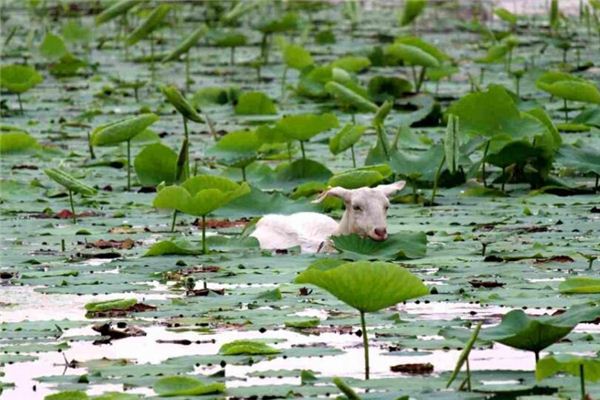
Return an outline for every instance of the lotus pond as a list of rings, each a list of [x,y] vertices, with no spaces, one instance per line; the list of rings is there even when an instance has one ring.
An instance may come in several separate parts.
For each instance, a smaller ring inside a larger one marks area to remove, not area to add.
[[[5,1],[1,3],[0,131],[0,399],[124,399],[151,398],[263,399],[292,398],[405,399],[600,399],[600,204],[600,4],[597,0],[465,1],[153,1]],[[334,237],[332,254],[305,254],[297,248],[263,251],[250,234],[256,221],[267,213],[321,212],[339,218],[344,211],[340,199],[310,202],[330,186],[355,188],[393,182],[405,179],[407,187],[392,198],[388,216],[389,239],[380,243],[353,235]]]

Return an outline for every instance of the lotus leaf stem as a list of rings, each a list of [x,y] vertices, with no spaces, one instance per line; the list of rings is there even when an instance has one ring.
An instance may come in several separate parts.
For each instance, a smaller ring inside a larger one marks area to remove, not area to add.
[[[360,311],[361,325],[364,353],[365,376],[365,380],[369,380],[370,371],[369,360],[369,351],[367,331],[365,317],[365,313],[362,311]]]
[[[91,159],[95,159],[95,152],[94,154],[93,146],[91,140],[91,136],[89,132],[89,130],[87,133],[88,147]]]
[[[127,191],[131,191],[131,140],[127,140]]]
[[[584,365],[582,364],[579,365],[580,379],[581,395],[582,400],[586,400],[585,378],[584,371]]]
[[[472,390],[471,381],[471,377],[470,366],[468,356],[465,361],[467,377],[467,389],[470,393]]]
[[[177,214],[177,210],[173,210],[171,226],[171,232],[173,232],[175,231],[175,227]]]
[[[421,89],[423,83],[425,79],[426,71],[427,68],[426,67],[422,67],[419,75],[416,88],[416,92],[419,93]]]
[[[356,168],[356,162],[354,146],[353,144],[350,148],[351,149],[351,153],[353,165],[353,168]]]
[[[150,35],[149,39],[150,41],[151,52],[150,57],[150,67],[152,80],[154,80],[155,76],[154,54],[154,40],[153,35]]]
[[[565,120],[565,122],[569,123],[568,112],[567,103],[567,99],[563,99],[563,108]]]
[[[288,69],[287,64],[284,68],[281,80],[281,94],[280,96],[281,98],[282,103],[285,95],[285,91],[286,77]]]
[[[71,190],[68,191],[69,196],[69,200],[72,214],[72,220],[75,225],[77,222],[73,199],[73,195]]]
[[[61,252],[65,252],[66,247],[65,244],[65,239],[63,239],[65,238],[61,239]]]
[[[206,254],[207,253],[206,234],[206,217],[204,214],[202,217],[202,250],[203,254]]]
[[[184,116],[182,116],[183,120],[184,129],[184,133],[185,143],[186,141],[187,145],[185,148],[185,164],[184,168],[186,177],[189,177],[189,170],[190,172],[189,163],[189,134],[187,122],[187,118]]]
[[[440,163],[436,171],[436,173],[434,179],[432,193],[430,204],[432,207],[434,204],[439,181],[439,178],[441,174],[442,169],[446,159],[445,155],[443,155]]]
[[[483,186],[486,187],[487,187],[486,176],[486,170],[485,165],[486,165],[485,161],[487,156],[490,144],[490,140],[489,139],[486,143],[482,160],[482,174]]]
[[[19,105],[20,113],[21,115],[24,114],[24,110],[23,107],[20,93],[17,93],[17,97]]]
[[[246,174],[246,167],[241,167],[242,175],[243,182],[246,182],[247,181]]]
[[[187,54],[186,52],[185,63],[186,85],[186,91],[188,91],[189,92],[191,80],[190,75],[190,54],[189,56],[190,50],[188,50]]]
[[[302,159],[304,160],[306,159],[305,154],[304,142],[302,141],[300,141],[301,152],[302,154]]]
[[[233,45],[230,50],[230,64],[231,66],[235,65],[235,48]]]

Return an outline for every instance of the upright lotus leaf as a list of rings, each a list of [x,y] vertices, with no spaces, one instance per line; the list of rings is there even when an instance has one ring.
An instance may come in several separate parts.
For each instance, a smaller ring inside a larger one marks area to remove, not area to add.
[[[365,378],[369,380],[369,363],[368,340],[365,318],[365,313],[378,311],[385,308],[393,306],[400,302],[428,294],[428,290],[421,280],[402,267],[391,263],[381,262],[370,262],[364,261],[345,263],[339,260],[321,259],[311,265],[295,279],[295,283],[302,284],[312,284],[327,291],[343,302],[359,311],[361,319],[365,364]]]
[[[379,171],[371,169],[366,169],[357,168],[346,171],[334,175],[329,179],[328,184],[331,188],[337,186],[349,189],[354,189],[362,187],[368,187],[376,184],[382,182],[385,178]]]
[[[440,64],[435,56],[417,46],[400,43],[395,43],[386,47],[385,53],[395,61],[402,61],[410,65],[416,65],[426,67],[438,67]]]
[[[416,200],[416,192],[417,182],[433,182],[438,167],[444,155],[444,148],[439,144],[430,147],[427,151],[414,152],[398,149],[391,154],[390,165],[397,174],[405,178],[413,188],[413,192]]]
[[[452,59],[450,56],[434,45],[426,41],[419,37],[415,36],[402,36],[395,39],[394,42],[396,44],[402,44],[416,47],[427,53],[433,57],[438,60],[439,64]]]
[[[575,294],[596,293],[600,293],[600,279],[596,278],[588,277],[576,277],[572,278],[569,278],[559,284],[559,289],[560,293],[565,294]]]
[[[381,103],[387,100],[393,101],[394,99],[399,98],[406,93],[412,91],[412,85],[408,80],[397,77],[389,77],[378,75],[370,79],[367,87],[367,91],[370,99],[378,103]]]
[[[205,226],[206,216],[215,210],[225,205],[233,200],[250,192],[249,186],[245,183],[240,185],[226,178],[217,176],[205,175],[198,175],[188,179],[179,186],[167,186],[158,192],[153,202],[153,206],[157,208],[164,208],[174,210],[196,216],[202,217],[202,234],[203,252],[206,253]]]
[[[300,141],[303,159],[305,159],[304,142],[309,140],[314,136],[322,132],[338,127],[339,123],[337,118],[334,114],[328,113],[318,115],[316,114],[301,114],[286,116],[282,118],[274,126],[290,139]]]
[[[406,0],[401,16],[399,20],[401,26],[405,26],[410,24],[422,13],[425,8],[427,4],[427,0]]]
[[[327,291],[340,300],[350,306],[363,313],[374,312],[393,306],[400,302],[428,294],[428,289],[420,279],[401,266],[385,262],[371,262],[363,261],[343,263],[332,267],[332,264],[323,264],[321,260],[311,265],[295,279],[295,283],[302,284],[313,284]]]
[[[148,113],[133,117],[127,118],[111,123],[99,126],[92,131],[90,139],[92,146],[108,146],[118,144],[123,142],[127,142],[127,190],[129,191],[131,187],[131,141],[134,137],[142,132],[159,119],[157,115],[152,113]]]
[[[371,66],[371,61],[367,57],[361,56],[345,56],[335,60],[331,62],[331,66],[336,68],[340,68],[345,70],[351,73],[358,73],[365,70]]]
[[[537,381],[542,380],[559,373],[566,373],[575,376],[581,376],[581,371],[583,368],[585,381],[596,382],[600,380],[600,358],[585,357],[568,354],[556,354],[544,357],[537,363],[535,373]]]
[[[325,84],[333,79],[333,68],[329,65],[324,66],[318,66],[311,68],[307,68],[301,72],[299,81],[296,89],[296,93],[301,96],[316,99],[322,99],[329,96],[325,89]]]
[[[235,114],[240,115],[270,115],[277,114],[277,108],[271,99],[264,93],[257,91],[250,92],[246,92],[241,94],[235,107]]]
[[[17,95],[18,100],[21,113],[23,113],[23,108],[21,98],[21,94],[36,86],[43,81],[43,78],[32,66],[11,64],[12,65],[4,65],[0,66],[0,87],[1,87]]]
[[[500,7],[502,8],[495,8],[494,10],[494,14],[503,20],[511,25],[516,25],[518,21],[518,16],[514,14],[505,8]]]
[[[134,161],[134,168],[139,181],[144,186],[155,186],[163,182],[168,185],[175,183],[177,165],[177,154],[170,148],[160,143],[153,143],[143,148],[141,152],[136,157]]]
[[[235,48],[246,45],[247,41],[246,35],[238,31],[231,29],[214,29],[207,34],[208,38],[210,42],[219,47],[230,47],[230,65],[235,65]]]
[[[153,388],[156,393],[161,397],[199,396],[210,394],[222,393],[225,392],[226,388],[224,383],[218,382],[207,384],[200,380],[191,376],[167,376],[159,379],[154,383]]]
[[[190,50],[208,31],[208,27],[204,24],[202,24],[190,34],[183,39],[173,50],[164,57],[162,61],[163,63],[176,60],[183,54],[187,54]]]
[[[235,340],[235,341],[223,344],[219,350],[219,354],[228,356],[239,355],[272,355],[282,353],[279,349],[274,348],[261,341],[253,340]]]
[[[73,193],[79,193],[83,195],[88,195],[90,196],[96,194],[97,190],[89,186],[78,180],[71,175],[57,168],[49,168],[44,170],[45,174],[53,180],[67,189],[69,196],[69,200],[71,208],[73,223],[77,222],[73,199]]]
[[[258,150],[262,144],[255,131],[236,131],[228,133],[224,136],[213,146],[207,150],[206,155],[217,157],[219,163],[236,168],[241,168],[243,180],[246,181],[246,167],[256,160]]]
[[[325,90],[335,98],[340,104],[341,102],[343,108],[350,109],[356,109],[360,111],[376,112],[378,109],[377,105],[371,102],[371,101],[345,86],[337,82],[332,81],[325,84]]]
[[[482,330],[480,337],[485,340],[492,340],[515,348],[535,352],[537,361],[540,351],[553,344],[570,333],[578,323],[594,320],[600,316],[600,307],[595,303],[574,305],[561,315],[549,316],[530,317],[521,310],[513,310],[504,315],[500,324],[494,327]]]
[[[554,96],[568,100],[600,104],[600,92],[595,84],[570,74],[558,71],[548,71],[540,76],[536,81],[536,87],[547,92]]]
[[[10,128],[5,131],[0,132],[0,155],[23,153],[39,147],[37,140],[28,133],[17,128],[9,127]]]
[[[95,21],[96,25],[101,25],[124,14],[136,5],[142,2],[144,0],[122,0],[115,3],[101,12],[101,13],[96,16]]]
[[[563,144],[558,151],[557,156],[557,160],[563,165],[574,169],[582,173],[592,173],[600,177],[600,151],[592,147],[580,148],[567,144]]]
[[[194,108],[186,99],[179,90],[178,88],[173,85],[161,86],[161,91],[165,97],[185,119],[193,121],[199,123],[203,123],[204,119],[200,116]]]
[[[299,45],[286,43],[283,48],[283,60],[287,67],[292,69],[301,70],[314,64],[313,58],[308,50]]]
[[[142,24],[135,29],[126,39],[126,44],[129,46],[135,45],[135,44],[144,39],[160,26],[162,22],[171,9],[171,6],[167,4],[161,4],[154,9]]]
[[[356,159],[354,150],[354,146],[360,139],[366,130],[367,126],[355,125],[348,123],[329,140],[329,148],[332,154],[336,155],[350,148],[353,162],[353,167],[356,167]]]
[[[50,61],[54,61],[58,60],[69,53],[69,52],[62,38],[54,33],[48,32],[45,36],[39,48],[40,54],[45,58]]]

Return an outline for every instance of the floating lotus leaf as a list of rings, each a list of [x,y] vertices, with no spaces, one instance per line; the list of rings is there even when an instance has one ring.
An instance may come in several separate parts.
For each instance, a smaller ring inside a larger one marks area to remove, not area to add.
[[[332,67],[340,68],[345,70],[349,72],[356,73],[360,72],[368,68],[371,64],[370,60],[366,57],[360,56],[345,56],[333,61],[331,64]]]
[[[235,113],[238,115],[270,115],[277,114],[277,109],[274,103],[268,96],[261,92],[256,91],[254,92],[246,92],[240,95],[237,105],[235,107]]]
[[[376,241],[370,238],[364,238],[355,234],[332,237],[333,244],[336,249],[342,252],[343,257],[351,259],[386,259],[390,260],[415,259],[424,257],[426,253],[427,238],[425,233],[421,232],[401,232],[392,234],[384,241]]]
[[[346,304],[362,312],[375,312],[406,300],[428,294],[428,290],[421,280],[402,267],[395,264],[383,262],[374,262],[360,261],[340,264],[336,261],[326,260],[320,260],[311,265],[294,280],[299,284],[313,284],[327,291]]]
[[[136,299],[115,299],[113,300],[104,301],[98,302],[93,302],[85,304],[85,309],[89,312],[94,313],[107,311],[112,310],[126,310],[138,303]]]
[[[193,396],[200,396],[213,393],[223,393],[226,389],[224,383],[213,383],[207,384],[196,378],[189,376],[169,376],[161,378],[154,383],[153,388],[158,395],[162,397]]]
[[[13,93],[17,93],[18,94],[23,93],[34,87],[43,81],[43,78],[33,67],[25,65],[4,65],[0,67],[0,87],[4,88]]]
[[[255,131],[235,131],[229,133],[224,136],[213,146],[205,152],[207,155],[217,157],[220,163],[232,167],[241,168],[245,167],[257,159],[257,152],[261,145],[261,143]]]
[[[592,147],[580,148],[571,145],[565,144],[558,150],[557,156],[557,160],[562,164],[583,173],[595,173],[596,175],[600,175],[600,152]]]
[[[235,341],[223,344],[219,350],[219,354],[224,355],[266,355],[279,354],[281,351],[278,349],[272,347],[265,343],[260,341],[250,340],[235,340]]]
[[[596,278],[588,277],[575,277],[573,278],[569,278],[559,284],[559,291],[564,294],[572,294],[595,293],[600,293],[600,279]]]
[[[8,130],[0,133],[0,154],[6,155],[4,154],[21,153],[39,147],[38,141],[26,132],[19,130]]]
[[[240,185],[226,178],[216,176],[204,175],[200,175],[188,179],[180,186],[169,186],[159,191],[153,202],[153,206],[159,208],[164,208],[176,210],[192,215],[199,216],[205,216],[234,199],[250,192],[248,185],[244,183]]]
[[[95,146],[108,146],[124,142],[130,140],[143,131],[159,119],[157,115],[152,113],[148,113],[133,117],[127,118],[111,123],[99,126],[93,130],[91,136],[92,144]]]

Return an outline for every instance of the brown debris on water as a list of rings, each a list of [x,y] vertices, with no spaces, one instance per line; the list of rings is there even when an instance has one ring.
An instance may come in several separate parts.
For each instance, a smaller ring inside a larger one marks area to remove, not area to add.
[[[100,239],[94,242],[90,242],[86,243],[86,248],[109,249],[118,249],[129,250],[135,246],[135,242],[131,239],[128,238],[123,240],[115,240],[111,239],[109,240]]]
[[[505,283],[496,281],[486,281],[475,279],[467,281],[475,288],[494,288],[501,287],[505,286]]]
[[[85,314],[87,318],[112,318],[125,317],[132,313],[137,313],[149,311],[158,309],[157,307],[150,305],[142,303],[136,303],[130,307],[122,309],[117,309],[101,311],[89,311]]]
[[[123,323],[120,323],[116,326],[113,325],[112,322],[110,322],[99,324],[92,326],[93,330],[101,334],[101,336],[108,338],[108,341],[122,339],[122,338],[131,337],[146,336],[146,332],[139,328],[135,326],[131,326]],[[106,343],[107,341],[100,341],[102,340],[94,342],[95,344]],[[123,328],[118,326],[122,324],[126,325]]]
[[[434,369],[433,365],[430,363],[409,363],[407,364],[400,364],[391,366],[390,369],[393,372],[403,373],[407,374],[416,375],[424,375],[431,374]]]

